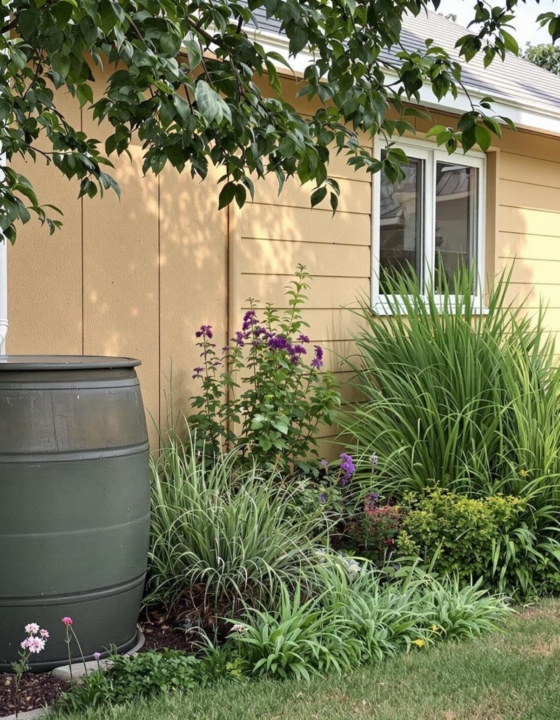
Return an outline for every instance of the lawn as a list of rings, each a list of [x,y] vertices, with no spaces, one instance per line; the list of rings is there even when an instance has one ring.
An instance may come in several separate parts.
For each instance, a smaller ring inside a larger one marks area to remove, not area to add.
[[[501,633],[463,644],[444,644],[428,650],[415,648],[411,654],[342,676],[332,676],[307,683],[267,682],[231,684],[193,694],[130,707],[72,716],[68,720],[104,719],[133,720],[338,720],[366,718],[378,720],[558,720],[560,716],[560,601],[547,600],[511,618]]]

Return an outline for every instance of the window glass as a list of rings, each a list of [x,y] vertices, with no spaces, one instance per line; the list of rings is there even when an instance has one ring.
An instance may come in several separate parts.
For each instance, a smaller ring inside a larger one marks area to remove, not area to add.
[[[437,161],[436,170],[435,280],[437,289],[441,288],[442,272],[446,277],[452,292],[453,290],[453,274],[461,267],[470,268],[475,256],[475,242],[477,231],[476,208],[477,186],[478,180],[476,168]]]
[[[422,282],[423,232],[423,221],[422,202],[424,179],[424,160],[409,158],[409,163],[403,167],[406,176],[401,182],[393,183],[383,174],[381,178],[380,193],[380,292],[387,293],[387,277],[393,277],[397,274],[411,275],[413,270]]]

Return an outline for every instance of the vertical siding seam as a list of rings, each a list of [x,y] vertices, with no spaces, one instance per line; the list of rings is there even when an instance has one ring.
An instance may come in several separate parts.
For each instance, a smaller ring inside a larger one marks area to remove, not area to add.
[[[83,195],[80,199],[80,222],[81,230],[80,234],[81,246],[81,343],[82,355],[85,355],[85,301],[84,256],[84,199]],[[80,131],[83,132],[83,108],[80,108]]]
[[[158,362],[157,366],[158,370],[158,414],[159,426],[162,427],[162,401],[161,382],[162,346],[161,319],[161,268],[162,264],[161,259],[161,173],[156,176],[157,180],[157,307],[158,329]]]

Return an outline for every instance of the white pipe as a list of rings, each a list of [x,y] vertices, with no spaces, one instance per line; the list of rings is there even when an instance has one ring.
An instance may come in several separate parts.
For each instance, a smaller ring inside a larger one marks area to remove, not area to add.
[[[7,246],[8,242],[6,238],[0,236],[0,354],[6,354],[6,338],[8,330],[8,284],[7,261]],[[0,157],[0,167],[5,167],[6,163],[6,157],[3,153]]]

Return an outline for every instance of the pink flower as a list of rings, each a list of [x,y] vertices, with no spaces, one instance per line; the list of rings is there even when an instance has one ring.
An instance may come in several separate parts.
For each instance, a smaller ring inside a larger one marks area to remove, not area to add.
[[[28,649],[28,643],[30,638],[26,638],[25,640],[21,642],[21,648],[25,650],[26,649]]]
[[[39,633],[40,628],[38,624],[34,623],[31,623],[25,626],[25,632],[31,635],[34,635]]]
[[[68,617],[63,617],[62,619],[62,623],[67,627],[72,625],[73,623],[73,622],[72,618]]]
[[[27,649],[32,653],[39,654],[45,647],[45,641],[40,638],[36,637],[29,637],[27,640]]]
[[[46,638],[47,640],[50,636],[48,631],[44,629],[40,629],[39,633],[42,638],[46,640]]]
[[[96,661],[100,661],[99,660],[101,656],[101,653],[97,652],[94,652],[96,653],[93,653],[93,657]]]

